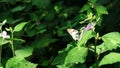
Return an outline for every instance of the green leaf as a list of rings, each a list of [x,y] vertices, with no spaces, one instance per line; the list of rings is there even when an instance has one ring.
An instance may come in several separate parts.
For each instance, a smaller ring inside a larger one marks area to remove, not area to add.
[[[32,46],[33,44],[35,48],[39,48],[46,47],[51,43],[56,41],[56,39],[51,38],[51,35],[47,34],[40,34],[42,35],[38,37],[40,38],[37,38],[33,43],[32,41]]]
[[[17,6],[10,11],[15,12],[17,12],[22,10],[26,7],[24,6]]]
[[[88,1],[94,4],[98,1],[96,0],[90,0]]]
[[[99,5],[95,7],[96,11],[97,11],[98,15],[107,14],[108,14],[106,7]]]
[[[32,55],[33,49],[33,47],[25,47],[27,48],[20,49],[15,51],[16,56],[22,58],[27,57],[31,55]]]
[[[85,61],[85,58],[86,56],[85,56],[85,53],[87,55],[88,49],[87,48],[81,47],[80,50],[76,50],[77,47],[73,48],[73,45],[71,45],[69,44],[68,47],[66,49],[60,52],[59,56],[56,58],[56,61],[54,61],[54,64],[56,64],[56,63],[59,64],[59,65],[57,65],[58,68],[70,68],[71,66],[73,66],[74,63],[84,62]],[[71,49],[72,47],[73,49]],[[82,50],[84,50],[83,52]],[[74,61],[75,59],[76,61]],[[60,65],[61,62],[61,65]],[[79,52],[79,51],[81,51]],[[69,52],[71,52],[69,53]],[[73,52],[75,52],[73,53]],[[80,52],[82,52],[80,53]],[[75,55],[73,56],[73,55]],[[61,57],[63,57],[61,58]],[[72,50],[72,51],[71,50]],[[71,54],[70,54],[71,53]]]
[[[67,65],[76,63],[74,64],[78,64],[80,61],[80,63],[84,63],[86,59],[86,57],[88,53],[88,49],[84,47],[79,47],[77,46],[75,47],[69,51],[65,59],[65,64]]]
[[[81,46],[85,45],[88,40],[96,35],[96,33],[92,30],[88,30],[90,31],[83,31],[82,40],[77,42],[79,43],[77,45]]]
[[[51,0],[32,0],[32,4],[40,8],[45,8],[49,5],[50,1]]]
[[[90,9],[90,5],[89,4],[85,4],[80,11],[81,12],[82,12],[86,11]]]
[[[7,41],[13,40],[21,42],[25,42],[26,41],[22,39],[12,38],[14,39],[10,38],[6,38]]]
[[[67,67],[66,65],[57,65],[57,68],[69,68],[71,67]]]
[[[0,68],[4,68],[1,62],[0,63]]]
[[[95,63],[91,65],[90,68],[96,68],[96,64],[97,63]],[[99,66],[97,68],[101,68]]]
[[[36,13],[32,13],[30,14],[31,20],[36,21],[40,20],[39,19],[38,15]]]
[[[14,31],[17,32],[21,31],[23,28],[28,22],[21,22],[21,23],[15,26]]]
[[[23,58],[24,59],[19,59],[19,57],[14,56],[14,57],[9,59],[6,64],[6,68],[36,68],[37,64],[32,63],[28,61]]]
[[[73,45],[69,44],[66,46],[68,47],[60,51],[59,52],[57,56],[52,63],[52,65],[57,65],[61,67],[62,65],[62,67],[65,66],[61,64],[64,64],[65,58],[66,57],[68,52],[73,48]]]
[[[0,37],[0,46],[6,44],[10,42],[10,40],[6,40],[5,38],[4,41],[2,37]]]
[[[120,53],[111,52],[111,53],[103,57],[99,64],[99,66],[106,65],[107,64],[111,64],[115,63],[120,62]]]
[[[103,43],[101,44],[96,46],[96,50],[97,54],[100,54],[105,52],[109,50],[106,46],[105,43]]]
[[[52,21],[53,20],[55,15],[54,12],[50,12],[46,15],[45,20],[48,21]]]
[[[103,40],[105,45],[109,50],[116,49],[118,47],[120,47],[120,33],[118,32],[112,32],[107,34],[106,33],[103,37],[102,35],[102,40]]]

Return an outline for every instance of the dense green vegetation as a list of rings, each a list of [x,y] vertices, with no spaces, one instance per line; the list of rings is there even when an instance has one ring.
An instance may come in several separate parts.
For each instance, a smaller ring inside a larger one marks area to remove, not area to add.
[[[118,0],[21,0],[0,0],[0,33],[0,68],[120,68],[120,29],[119,31],[120,25],[120,1]]]

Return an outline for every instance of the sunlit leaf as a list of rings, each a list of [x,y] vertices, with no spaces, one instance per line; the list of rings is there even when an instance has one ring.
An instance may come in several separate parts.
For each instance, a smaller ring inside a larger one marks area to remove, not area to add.
[[[80,11],[81,12],[83,12],[89,10],[90,6],[91,5],[85,4],[87,5],[84,5]]]
[[[57,68],[70,68],[65,65],[57,65]]]
[[[107,14],[108,14],[107,9],[103,6],[99,5],[95,7],[96,11],[97,11],[98,15]]]
[[[81,41],[80,42],[79,40],[77,45],[82,46],[91,38],[95,36],[96,33],[92,30],[88,30],[90,31],[83,31],[83,33]]]
[[[16,50],[15,53],[17,57],[22,57],[20,58],[24,57],[27,57],[31,55],[32,55],[33,49],[33,47],[27,47],[25,48]]]
[[[0,68],[4,68],[1,62],[0,63]]]
[[[101,44],[96,46],[96,50],[97,54],[100,54],[105,52],[109,50],[105,44],[103,43]]]
[[[20,58],[15,56],[15,57],[9,59],[6,64],[6,68],[36,68],[37,64],[32,63],[28,61],[23,58],[24,59],[20,59]]]
[[[65,64],[75,64],[73,63],[77,64],[80,63],[84,63],[86,59],[87,53],[88,55],[88,49],[84,47],[76,47],[78,46],[75,47],[69,51],[65,59]]]
[[[118,47],[120,47],[120,33],[118,32],[113,32],[106,34],[102,36],[102,40],[103,40],[105,45],[109,50],[116,49]]]
[[[28,22],[21,22],[21,23],[15,26],[14,31],[17,32],[21,31],[23,28]]]
[[[4,41],[2,37],[0,37],[0,46],[6,44],[10,42],[10,40],[6,40],[5,38]]]
[[[107,64],[111,64],[115,63],[120,62],[120,53],[111,52],[111,53],[103,57],[99,64],[99,66],[106,65]]]

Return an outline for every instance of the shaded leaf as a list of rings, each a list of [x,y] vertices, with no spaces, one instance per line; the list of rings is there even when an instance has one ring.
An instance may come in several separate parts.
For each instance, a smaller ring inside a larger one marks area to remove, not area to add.
[[[33,47],[40,48],[45,47],[49,45],[51,43],[56,41],[56,39],[51,38],[51,35],[47,34],[43,34],[45,35],[41,34],[43,35],[39,36],[39,38],[35,40],[32,44],[33,45],[35,46]]]
[[[61,67],[61,66],[65,66],[61,64],[64,64],[65,58],[66,57],[68,52],[73,48],[73,45],[69,44],[66,46],[68,47],[60,51],[59,52],[57,56],[52,63],[53,65],[57,65]]]
[[[98,0],[88,0],[92,3],[95,4],[97,1]]]
[[[22,10],[26,7],[24,6],[17,6],[10,11],[15,12],[17,12]]]
[[[49,5],[50,1],[51,0],[32,0],[32,4],[40,8],[45,8]]]

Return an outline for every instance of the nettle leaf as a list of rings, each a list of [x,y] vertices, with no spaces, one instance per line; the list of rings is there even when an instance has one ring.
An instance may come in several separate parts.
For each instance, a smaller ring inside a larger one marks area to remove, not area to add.
[[[21,31],[23,28],[28,22],[21,22],[21,23],[15,26],[14,31],[17,32]]]
[[[24,6],[17,6],[10,11],[15,12],[17,12],[22,10],[26,7]]]
[[[65,59],[65,64],[67,65],[76,63],[74,64],[83,63],[84,63],[86,59],[86,57],[88,53],[88,48],[83,47],[79,47],[77,46],[75,47],[69,51]]]
[[[27,57],[31,55],[32,55],[33,49],[33,47],[25,47],[27,48],[20,49],[15,51],[16,56],[22,58]]]
[[[103,43],[101,44],[96,46],[96,50],[97,54],[100,54],[105,52],[109,50],[106,46],[105,43]]]
[[[79,43],[77,45],[81,46],[85,45],[88,40],[96,35],[96,33],[92,30],[88,30],[90,31],[84,31],[82,36],[82,40],[77,42]]]
[[[60,51],[59,52],[57,56],[52,63],[53,65],[57,65],[61,67],[61,66],[64,66],[65,57],[66,57],[68,53],[73,47],[73,45],[69,44],[66,46],[68,47]],[[64,65],[62,65],[62,64],[63,64]]]
[[[120,53],[111,52],[111,53],[103,57],[104,58],[100,61],[99,66],[106,65],[107,64],[111,64],[115,63],[120,62]]]
[[[98,15],[107,14],[108,14],[106,7],[99,5],[95,7],[96,11],[97,11]]]
[[[32,63],[28,61],[23,58],[24,59],[20,59],[19,57],[14,56],[14,57],[9,59],[6,64],[6,68],[36,68],[37,66],[37,64]]]
[[[118,47],[120,47],[120,33],[118,32],[112,32],[107,34],[106,33],[103,37],[102,35],[102,40],[103,40],[105,45],[109,50],[116,49]]]

